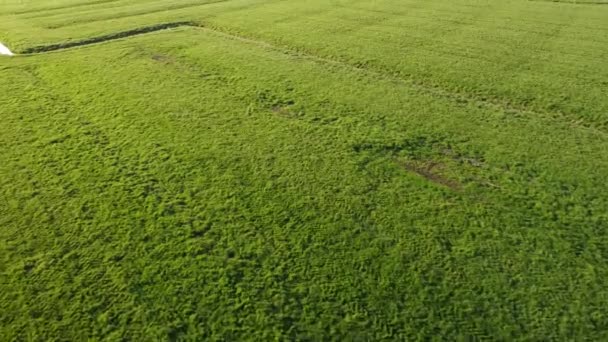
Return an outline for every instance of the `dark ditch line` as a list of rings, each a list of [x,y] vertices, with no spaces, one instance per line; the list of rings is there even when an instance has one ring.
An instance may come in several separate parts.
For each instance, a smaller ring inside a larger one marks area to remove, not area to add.
[[[96,44],[108,41],[140,35],[164,30],[186,26],[192,27],[196,27],[200,26],[192,22],[172,22],[168,23],[158,24],[110,34],[79,40],[68,42],[46,45],[42,45],[26,48],[20,51],[21,54],[36,54],[72,48],[82,46]]]
[[[398,77],[366,65],[358,65],[336,59],[319,56],[307,51],[303,51],[284,46],[278,46],[271,43],[225,31],[216,27],[207,27],[202,24],[190,21],[183,21],[158,24],[75,41],[46,45],[35,46],[21,50],[21,54],[31,55],[89,45],[160,31],[181,27],[189,27],[202,29],[215,34],[286,54],[302,57],[325,64],[331,64],[365,73],[401,82],[421,92],[453,101],[458,103],[469,104],[474,104],[505,113],[530,114],[545,117],[552,117],[559,116],[564,118],[573,119],[566,113],[534,110],[523,105],[518,105],[503,103],[503,99],[497,98],[482,98],[464,93],[456,92],[411,78]],[[580,119],[572,122],[578,127],[586,128],[603,135],[608,133],[602,124],[597,124]]]

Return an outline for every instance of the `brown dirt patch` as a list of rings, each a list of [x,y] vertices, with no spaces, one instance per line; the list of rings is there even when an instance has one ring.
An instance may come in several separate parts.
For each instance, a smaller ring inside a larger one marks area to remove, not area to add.
[[[444,164],[434,161],[401,161],[400,164],[402,166],[408,171],[415,173],[432,182],[440,185],[445,186],[453,190],[462,190],[462,185],[458,181],[451,179],[441,175],[441,171],[444,167]]]
[[[159,62],[168,64],[173,62],[173,59],[169,56],[161,54],[153,54],[151,58],[156,61]]]

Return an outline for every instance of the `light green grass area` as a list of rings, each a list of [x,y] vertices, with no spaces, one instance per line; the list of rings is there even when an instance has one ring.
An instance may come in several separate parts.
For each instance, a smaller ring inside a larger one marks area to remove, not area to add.
[[[346,0],[8,1],[0,3],[0,40],[17,53],[36,46],[71,42],[164,23],[189,22],[180,27],[58,51],[0,58],[0,340],[57,340],[255,340],[355,341],[400,340],[608,340],[608,61],[608,5],[533,1]]]

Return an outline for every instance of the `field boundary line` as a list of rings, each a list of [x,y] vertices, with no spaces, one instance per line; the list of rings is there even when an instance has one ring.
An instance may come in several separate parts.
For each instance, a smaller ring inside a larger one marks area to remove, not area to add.
[[[604,136],[608,135],[608,131],[600,124],[590,122],[582,118],[576,118],[567,113],[555,111],[536,110],[523,105],[515,105],[507,103],[505,99],[475,96],[468,93],[455,91],[423,81],[417,80],[413,77],[404,77],[386,72],[382,69],[364,64],[358,65],[354,63],[337,59],[320,56],[305,50],[277,44],[230,32],[214,26],[207,26],[201,23],[190,21],[181,21],[157,24],[99,36],[68,42],[45,45],[40,45],[23,49],[18,53],[26,55],[33,55],[91,45],[161,31],[182,27],[188,27],[212,33],[226,38],[244,42],[289,55],[305,58],[327,64],[335,65],[382,78],[400,82],[420,92],[447,99],[459,104],[474,105],[480,106],[507,114],[533,115],[551,119],[558,117],[567,119],[570,124],[577,127],[586,129]]]
[[[404,84],[420,92],[439,97],[448,99],[455,103],[481,106],[507,114],[519,114],[523,115],[527,114],[552,119],[559,117],[567,119],[569,123],[578,128],[583,128],[593,132],[604,136],[608,135],[608,131],[600,124],[593,123],[580,118],[573,118],[567,113],[555,111],[543,111],[535,110],[525,106],[520,106],[509,104],[498,98],[481,97],[462,92],[457,92],[416,79],[412,77],[403,77],[385,72],[381,69],[372,67],[368,65],[358,65],[351,62],[320,56],[305,50],[295,49],[288,46],[276,45],[272,43],[248,37],[225,31],[219,28],[202,25],[193,25],[194,28],[211,32],[224,37],[256,45],[286,54],[305,58],[327,64],[331,64],[382,78],[399,82]]]
[[[45,45],[39,45],[23,49],[19,52],[20,54],[31,55],[60,50],[70,49],[76,47],[96,44],[119,39],[145,34],[160,31],[186,26],[191,27],[197,25],[190,22],[169,22],[165,23],[157,24],[109,34],[78,40],[67,42]]]

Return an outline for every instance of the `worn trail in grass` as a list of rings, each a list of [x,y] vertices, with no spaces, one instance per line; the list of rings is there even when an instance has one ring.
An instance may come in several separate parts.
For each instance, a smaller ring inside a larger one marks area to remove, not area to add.
[[[230,1],[184,19],[207,16],[205,29],[182,27],[59,52],[0,60],[0,116],[0,270],[1,336],[17,339],[223,339],[376,340],[489,337],[501,339],[605,339],[608,324],[602,310],[608,304],[607,273],[608,179],[607,138],[600,120],[585,114],[600,112],[606,101],[578,102],[584,92],[602,84],[593,80],[562,89],[572,94],[562,107],[549,107],[540,98],[551,90],[548,80],[537,81],[533,101],[520,101],[527,88],[512,86],[513,102],[499,103],[510,95],[500,90],[509,83],[496,75],[495,82],[476,83],[489,73],[513,74],[513,69],[487,63],[467,80],[477,88],[457,87],[456,78],[474,66],[465,60],[462,71],[446,63],[441,76],[432,49],[412,53],[431,59],[410,70],[388,51],[394,44],[416,14],[446,11],[458,6],[463,21],[473,15],[469,7],[410,1],[412,16],[394,2],[360,3],[273,2],[246,7],[254,2]],[[146,16],[128,28],[118,20],[110,33],[177,19],[180,15],[170,10],[162,21]],[[65,27],[28,41],[27,46],[68,41]],[[531,29],[533,20],[560,21],[560,16],[539,17],[537,5],[518,5]],[[317,16],[334,17],[343,43],[320,38],[330,25]],[[372,13],[401,9],[400,19],[386,18],[380,25]],[[370,37],[373,26],[378,43],[365,49],[354,38]],[[319,24],[296,34],[295,25],[316,16]],[[507,7],[495,4],[499,18],[508,17]],[[484,26],[483,7],[472,27]],[[377,59],[358,63],[377,47]],[[567,74],[579,70],[569,64],[559,66]],[[583,104],[583,115],[566,109]],[[322,14],[323,6],[335,6],[336,12]],[[96,2],[92,6],[118,5],[122,2]],[[337,11],[345,6],[367,10]],[[268,22],[267,27],[253,25],[255,20]],[[540,68],[517,74],[528,77]],[[498,63],[503,56],[487,55]],[[508,34],[496,27],[497,37]],[[558,81],[565,76],[546,74]],[[96,36],[84,31],[81,38]]]

